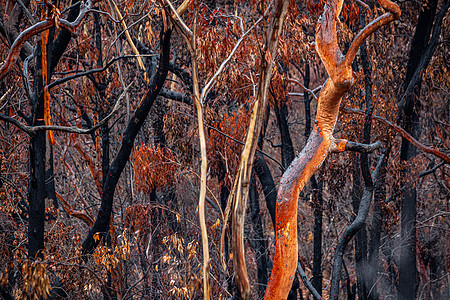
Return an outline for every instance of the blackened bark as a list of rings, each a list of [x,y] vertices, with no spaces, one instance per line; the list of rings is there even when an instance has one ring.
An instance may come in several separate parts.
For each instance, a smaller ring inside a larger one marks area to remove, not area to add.
[[[102,185],[103,189],[105,189],[106,177],[109,171],[110,163],[109,152],[110,154],[110,141],[109,134],[110,130],[108,125],[108,121],[101,127],[102,147],[102,176],[103,174],[102,181]]]
[[[313,262],[312,277],[311,281],[313,286],[320,295],[322,295],[322,271],[321,267],[322,263],[322,221],[323,205],[322,182],[318,180],[317,181],[315,176],[311,176],[311,185],[313,189],[314,204],[314,227],[313,250]]]
[[[60,59],[66,50],[73,35],[68,31],[62,28],[57,37],[51,47],[49,53],[51,53],[49,63],[50,68],[51,72],[55,69]],[[74,4],[69,11],[67,18],[67,21],[71,22],[75,20],[79,14],[80,10],[81,1],[77,2]]]
[[[30,180],[28,190],[28,199],[29,203],[28,218],[28,257],[32,259],[43,256],[42,250],[44,249],[44,231],[45,209],[45,200],[46,196],[45,181],[45,164],[46,142],[46,137],[47,133],[45,131],[41,131],[32,136],[30,142]],[[43,103],[38,106],[36,117],[43,120]],[[42,121],[34,122],[35,125],[44,125]]]
[[[275,228],[275,222],[276,204],[277,192],[275,184],[270,170],[263,156],[260,152],[255,152],[256,160],[254,168],[256,174],[260,182],[265,197],[266,205],[272,220],[273,228]]]
[[[287,118],[288,116],[287,102],[286,104],[287,99],[285,99],[278,101],[275,98],[275,103],[274,107],[278,125],[280,131],[281,139],[281,149],[282,165],[284,169],[287,169],[291,162],[294,160],[295,156],[294,150],[292,142],[289,131],[289,126]]]
[[[366,274],[367,284],[366,288],[368,293],[367,296],[369,300],[379,300],[379,294],[377,286],[380,268],[380,261],[379,252],[381,244],[380,240],[381,238],[382,225],[383,213],[381,207],[382,203],[386,197],[385,186],[385,180],[387,161],[389,157],[390,149],[389,147],[384,153],[384,157],[380,167],[380,174],[378,179],[375,183],[374,190],[374,205],[371,230],[370,231],[370,238],[368,254],[368,266]]]
[[[365,223],[370,206],[373,194],[373,180],[377,179],[379,175],[379,169],[374,170],[373,174],[371,174],[367,164],[361,163],[361,173],[364,180],[364,188],[356,217],[338,241],[335,252],[335,256],[333,264],[331,285],[330,288],[330,299],[338,299],[339,291],[339,285],[344,252],[347,246],[350,241],[358,232]]]
[[[419,75],[427,66],[436,45],[440,30],[441,25],[441,21],[447,10],[450,1],[444,1],[435,22],[435,16],[438,0],[428,1],[427,6],[423,8],[420,14],[412,42],[407,69],[406,77],[404,86],[406,91],[405,95],[401,100],[401,105],[399,109],[399,121],[403,128],[414,137],[419,136],[419,118],[417,113],[420,109],[420,103],[416,100],[420,95],[421,78]],[[398,299],[403,300],[416,298],[418,282],[418,277],[416,265],[416,226],[417,204],[417,196],[411,174],[410,167],[406,165],[408,160],[415,156],[416,150],[407,140],[403,138],[401,147],[400,158],[404,165],[402,173],[404,186],[401,207],[401,242],[402,246],[400,259],[399,274]],[[433,26],[434,21],[433,37],[428,44]]]
[[[355,257],[357,280],[357,290],[359,299],[367,299],[368,290],[367,277],[367,233],[365,224],[363,224],[360,230],[355,237]],[[371,138],[371,131],[373,107],[372,98],[371,66],[368,59],[366,42],[363,42],[360,48],[361,58],[361,63],[364,75],[365,91],[365,100],[366,108],[363,132],[362,143],[366,144],[370,144]],[[360,204],[361,191],[360,186],[361,186],[359,168],[357,167],[354,172],[353,193],[353,203],[354,211],[357,212]],[[360,164],[363,174],[370,174],[369,169],[370,169],[369,162],[368,153],[362,153],[359,159],[355,159],[356,164]],[[363,29],[365,25],[365,18],[362,13],[360,16],[360,24]],[[365,182],[369,181],[365,178]],[[372,184],[371,179],[369,184]]]
[[[365,254],[367,253],[366,244],[366,236],[365,225],[363,224],[358,232],[355,237],[355,262],[356,266],[357,286],[357,290],[359,299],[366,299],[366,291],[364,281],[365,267],[366,261]],[[360,165],[361,162],[357,155],[355,155],[354,162],[353,180],[352,203],[355,214],[357,214],[360,205],[361,195]]]
[[[28,215],[28,257],[32,259],[38,258],[43,258],[44,242],[45,200],[47,195],[46,182],[46,143],[47,133],[43,130],[30,137],[30,179],[28,189],[28,198],[29,204]],[[36,64],[34,72],[35,81],[34,92],[30,101],[32,109],[32,116],[31,125],[44,125],[44,108],[43,87],[42,56],[40,49],[41,41],[38,45],[38,49],[36,57]]]
[[[313,204],[314,222],[313,255],[313,263],[311,283],[318,293],[320,295],[322,295],[322,243],[323,203],[322,183],[314,174],[311,178],[311,186],[313,190],[313,197],[314,201]],[[311,132],[311,108],[310,108],[312,97],[304,90],[305,126],[305,137],[308,138]],[[309,89],[310,77],[310,67],[308,62],[305,66],[303,78],[305,87]]]
[[[169,60],[170,56],[170,45],[171,29],[164,29],[161,33],[160,63],[156,75],[152,79],[144,96],[134,114],[128,123],[124,133],[120,149],[110,167],[105,182],[102,197],[102,202],[95,222],[93,226],[90,230],[82,245],[84,254],[91,253],[98,244],[94,239],[94,234],[99,233],[105,233],[108,229],[113,207],[114,193],[119,179],[129,159],[134,143],[134,141],[164,83],[168,73]]]
[[[429,0],[426,6],[422,7],[419,17],[415,32],[412,40],[411,47],[408,60],[407,69],[405,80],[405,89],[411,80],[424,51],[426,49],[430,36],[433,25],[436,10],[438,1],[436,0]]]
[[[52,146],[47,144],[47,133],[43,130],[30,137],[30,178],[28,190],[29,211],[28,236],[28,258],[42,257],[42,251],[44,247],[45,198],[50,198],[55,199],[53,163]],[[43,77],[42,74],[42,55],[38,43],[36,58],[36,65],[34,71],[34,92],[30,99],[32,109],[31,126],[44,125]],[[53,37],[55,29],[53,28],[49,30],[49,37],[47,47],[47,80],[50,81],[53,71],[66,49],[71,39],[71,34],[62,29],[57,39],[53,42]],[[13,37],[22,17],[22,8],[16,4],[15,9],[19,9],[17,17],[11,18],[11,37]],[[69,12],[68,21],[76,20],[75,19],[79,12],[79,4],[72,7]],[[30,1],[23,1],[27,7]]]
[[[399,276],[398,299],[403,300],[416,299],[417,283],[418,276],[416,266],[416,216],[417,212],[416,205],[416,188],[405,188],[403,192],[403,196],[401,208],[401,246],[402,244],[400,260]],[[409,174],[411,170],[404,171],[404,175]]]
[[[305,91],[304,90],[304,95],[305,115],[305,137],[308,138],[310,134],[311,130],[311,107],[310,109],[311,99],[312,99],[309,94]],[[305,72],[303,77],[304,81],[304,86],[309,89],[310,77],[310,67],[308,62],[305,66]]]
[[[267,272],[268,266],[267,260],[268,262],[267,253],[267,240],[264,233],[264,230],[260,212],[259,200],[254,176],[252,176],[251,184],[249,192],[249,199],[250,205],[251,219],[255,236],[256,255],[257,265],[257,270],[258,288],[260,293],[260,297],[264,295],[266,284],[267,286],[268,278]]]
[[[53,146],[47,139],[46,144],[46,154],[45,177],[45,183],[46,197],[48,200],[48,202],[52,201],[54,207],[57,208],[59,207],[56,195],[54,176],[54,167],[53,163],[54,161],[53,150]]]

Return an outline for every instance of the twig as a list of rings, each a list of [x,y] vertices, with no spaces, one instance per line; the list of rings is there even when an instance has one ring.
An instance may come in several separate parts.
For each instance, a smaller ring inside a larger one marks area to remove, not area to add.
[[[317,87],[319,88],[314,89],[314,91],[310,89],[305,87],[299,80],[291,78],[289,78],[288,81],[294,83],[298,85],[306,92],[310,93],[317,102],[318,98],[315,94],[315,91],[318,89],[324,87],[322,86]]]
[[[104,67],[96,69],[89,70],[84,72],[82,72],[63,78],[54,81],[48,85],[49,90],[50,89],[57,85],[59,85],[68,81],[74,79],[84,76],[87,76],[95,73],[102,72],[109,68],[112,64],[121,59],[125,59],[143,56],[156,56],[152,54],[148,55],[127,55],[116,57],[110,60]]]
[[[207,83],[202,90],[201,97],[200,95],[200,100],[203,104],[203,102],[210,90],[213,86],[217,77],[218,77],[223,70],[224,68],[231,59],[237,50],[239,46],[241,43],[245,38],[256,26],[258,24],[262,21],[265,16],[264,14],[263,16],[256,21],[246,32],[245,31],[239,40],[238,40],[232,50],[228,56],[222,63],[211,78]]]
[[[445,160],[444,162],[443,160],[442,162],[436,165],[432,168],[419,174],[419,177],[423,177],[430,174],[434,173],[437,169],[446,164]]]

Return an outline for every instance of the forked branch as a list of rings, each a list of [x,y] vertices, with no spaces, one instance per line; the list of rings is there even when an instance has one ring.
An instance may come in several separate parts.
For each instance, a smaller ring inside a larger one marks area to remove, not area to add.
[[[343,0],[329,0],[319,21],[316,30],[316,49],[330,77],[321,92],[318,99],[317,114],[315,125],[305,147],[292,163],[281,179],[277,198],[276,217],[276,235],[275,256],[271,276],[266,290],[265,299],[287,299],[297,266],[298,254],[297,225],[297,202],[299,194],[310,178],[323,162],[329,153],[333,151],[343,151],[352,148],[358,151],[371,151],[380,145],[376,143],[369,147],[350,143],[343,140],[335,140],[332,135],[333,129],[336,122],[342,97],[350,88],[354,81],[354,76],[351,64],[359,48],[369,35],[382,26],[400,17],[400,11],[397,5],[387,0],[378,1],[388,12],[365,27],[353,42],[346,56],[344,56],[339,48],[336,29],[339,15],[343,5]]]

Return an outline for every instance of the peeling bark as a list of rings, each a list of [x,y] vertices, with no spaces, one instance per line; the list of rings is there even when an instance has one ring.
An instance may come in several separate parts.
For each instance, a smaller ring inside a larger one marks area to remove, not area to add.
[[[274,4],[270,21],[267,32],[267,39],[263,51],[264,55],[261,62],[260,75],[257,91],[256,100],[252,112],[249,127],[243,152],[242,152],[238,171],[231,196],[233,201],[232,214],[232,243],[233,261],[236,280],[240,295],[244,299],[249,299],[250,295],[250,286],[245,259],[244,230],[244,221],[253,163],[257,144],[268,102],[267,95],[271,77],[273,64],[279,38],[289,2],[286,0],[278,0]]]
[[[326,8],[318,23],[316,33],[316,49],[330,77],[320,95],[318,100],[317,115],[314,127],[305,147],[292,163],[281,179],[277,200],[276,217],[276,236],[275,255],[272,272],[266,291],[265,299],[286,299],[295,274],[298,256],[297,223],[297,200],[300,192],[314,173],[320,166],[330,151],[333,140],[332,133],[337,117],[342,96],[349,90],[354,80],[351,64],[359,48],[368,36],[382,26],[387,24],[400,17],[400,11],[397,5],[387,0],[379,0],[379,2],[387,12],[367,25],[357,36],[351,45],[345,57],[339,49],[337,38],[336,25],[344,0],[334,0],[327,3]]]

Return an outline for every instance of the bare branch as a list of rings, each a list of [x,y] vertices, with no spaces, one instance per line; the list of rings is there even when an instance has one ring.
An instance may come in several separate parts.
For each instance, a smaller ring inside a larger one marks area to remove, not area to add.
[[[297,265],[297,270],[304,284],[313,295],[315,299],[320,300],[322,300],[323,299],[314,287],[308,278],[301,265],[299,261]]]
[[[383,26],[390,23],[395,20],[399,19],[401,14],[400,8],[394,3],[388,0],[377,0],[383,8],[388,11],[388,12],[379,17],[368,24],[360,31],[352,43],[346,55],[345,60],[345,65],[350,66],[357,52],[362,44],[370,35]]]
[[[307,88],[298,80],[297,79],[289,78],[288,81],[294,83],[298,85],[306,92],[310,93],[317,102],[318,98],[315,94],[315,92],[323,87],[323,85],[316,88],[317,89],[312,90]]]
[[[173,15],[169,14],[169,15],[174,22],[177,27],[186,35],[189,35],[191,38],[194,35],[190,28],[188,27],[182,19],[179,13],[175,8],[172,3],[168,0],[164,0],[165,3],[169,6],[171,11],[172,11]],[[184,1],[180,8],[186,9],[188,4],[189,0],[185,1]],[[184,12],[186,10],[180,10],[180,12]]]
[[[53,87],[64,83],[70,80],[100,72],[102,72],[109,68],[109,67],[117,61],[121,59],[125,59],[139,57],[136,55],[126,55],[122,56],[116,57],[112,59],[107,63],[106,63],[104,67],[90,70],[83,72],[78,73],[67,77],[56,80],[49,84],[48,87],[49,89],[53,88]],[[149,55],[138,55],[141,56],[157,56],[152,54],[151,54]]]
[[[3,80],[6,76],[12,69],[15,62],[19,56],[21,50],[25,43],[33,36],[54,26],[56,20],[52,19],[46,19],[48,20],[41,21],[21,32],[12,45],[7,57],[4,63],[0,67],[0,80]]]
[[[11,71],[13,66],[19,55],[22,48],[25,44],[31,37],[40,33],[57,25],[65,29],[70,32],[72,32],[78,27],[85,15],[90,9],[92,6],[92,1],[90,0],[84,5],[83,5],[77,18],[72,22],[70,22],[64,19],[57,19],[54,15],[53,18],[44,20],[35,24],[21,32],[12,45],[7,57],[4,63],[0,67],[0,80],[3,80],[7,74]]]
[[[349,141],[345,139],[333,139],[333,140],[330,146],[330,152],[335,153],[343,152],[346,151],[350,151],[362,153],[370,153],[381,147],[381,142],[379,141],[376,142],[371,144],[366,144],[354,142]]]
[[[426,146],[418,141],[405,130],[399,126],[381,117],[372,114],[372,118],[379,121],[383,124],[390,127],[397,132],[404,138],[412,144],[421,150],[425,152],[433,155],[440,158],[446,162],[446,163],[450,163],[450,157],[446,154],[436,149]],[[360,114],[358,115],[363,115],[366,113],[363,111],[358,109],[344,108],[341,110],[348,113]]]
[[[39,131],[44,130],[62,131],[63,132],[82,134],[89,134],[94,132],[103,125],[117,112],[119,108],[119,104],[126,94],[127,90],[132,86],[132,82],[124,91],[116,102],[114,106],[112,111],[102,120],[93,127],[88,129],[84,129],[76,127],[61,126],[55,125],[29,126],[22,123],[16,119],[10,117],[2,114],[0,114],[0,120],[5,121],[14,125],[29,135],[32,135]]]
[[[200,102],[202,103],[213,86],[217,78],[231,59],[237,50],[239,46],[241,43],[250,32],[254,29],[256,25],[260,23],[266,15],[268,11],[268,9],[265,14],[260,18],[245,32],[243,34],[239,40],[238,40],[230,53],[227,57],[222,63],[211,78],[207,83],[202,90],[202,92],[200,98]]]
[[[71,205],[64,198],[64,197],[57,192],[56,191],[56,195],[60,201],[61,201],[64,206],[63,208],[65,212],[69,215],[77,218],[81,220],[87,224],[90,228],[94,223],[92,217],[87,214],[73,209]]]
[[[423,177],[425,176],[433,173],[442,166],[446,164],[448,162],[443,161],[442,162],[436,165],[432,168],[419,174],[419,177]]]

